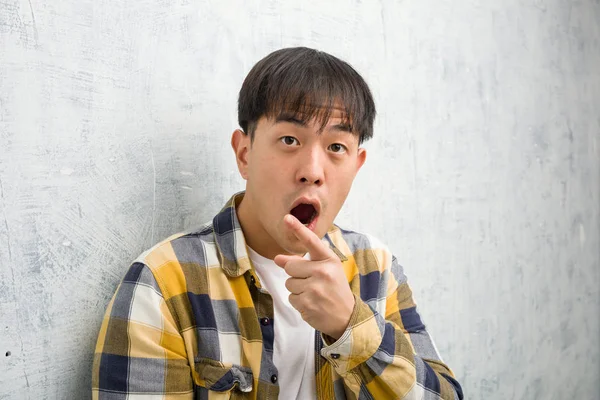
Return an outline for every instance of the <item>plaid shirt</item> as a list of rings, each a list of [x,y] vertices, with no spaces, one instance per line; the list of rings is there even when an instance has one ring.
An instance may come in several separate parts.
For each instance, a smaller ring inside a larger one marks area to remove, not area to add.
[[[274,318],[272,298],[262,287],[247,254],[245,240],[234,208],[243,196],[243,192],[234,195],[212,222],[193,232],[174,235],[141,255],[130,267],[109,304],[100,330],[93,363],[92,392],[94,399],[277,399],[279,391],[276,367],[273,363]],[[334,225],[323,239],[339,257],[356,301],[349,325],[344,334],[335,343],[316,330],[315,358],[316,392],[319,399],[463,399],[462,391],[451,370],[443,363],[419,316],[402,268],[386,248],[372,237],[341,229]]]

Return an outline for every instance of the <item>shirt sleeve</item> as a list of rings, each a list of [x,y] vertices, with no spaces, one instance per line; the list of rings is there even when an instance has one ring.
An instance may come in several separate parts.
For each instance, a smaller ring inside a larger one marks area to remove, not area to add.
[[[102,323],[95,350],[92,372],[92,396],[94,400],[111,399],[142,399],[152,395],[152,399],[176,400],[193,399],[193,385],[190,366],[186,353],[184,341],[168,308],[154,276],[148,267],[141,263],[132,264],[109,304]]]
[[[386,293],[385,297],[378,300],[376,304],[368,304],[355,294],[355,305],[348,327],[342,336],[336,341],[323,335],[325,345],[320,354],[327,359],[343,380],[344,390],[349,391],[357,398],[362,398],[365,392],[371,394],[363,398],[387,399],[442,399],[446,400],[463,399],[462,389],[451,370],[442,360],[416,309],[412,294],[402,267],[398,263],[395,257],[389,257],[392,261],[384,268],[379,281],[379,293]]]

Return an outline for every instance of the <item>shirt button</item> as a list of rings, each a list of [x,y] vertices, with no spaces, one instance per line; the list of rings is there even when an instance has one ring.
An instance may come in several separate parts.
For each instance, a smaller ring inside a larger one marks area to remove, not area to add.
[[[253,285],[257,282],[256,281],[254,276],[251,276],[250,279],[251,284]]]
[[[331,356],[332,359],[338,359],[340,358],[340,354],[336,353],[332,353]]]
[[[261,325],[266,326],[270,324],[270,319],[265,317],[266,318],[261,318],[260,321]]]
[[[277,382],[278,378],[276,374],[273,374],[271,377],[271,381],[274,385]]]

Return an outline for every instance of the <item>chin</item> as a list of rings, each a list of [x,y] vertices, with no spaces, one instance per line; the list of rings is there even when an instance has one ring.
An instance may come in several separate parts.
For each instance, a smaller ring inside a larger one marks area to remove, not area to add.
[[[285,248],[285,250],[291,254],[302,256],[309,251],[303,245],[297,244],[295,245],[290,245]]]
[[[319,239],[323,239],[323,238],[326,234],[328,230],[329,229],[323,228],[320,226],[316,226],[314,229],[314,233]],[[319,225],[321,225],[323,221],[319,221]]]
[[[299,255],[301,256],[308,252],[308,249],[298,241],[293,242],[287,241],[286,241],[285,245],[281,247],[285,250],[285,251],[291,254]]]

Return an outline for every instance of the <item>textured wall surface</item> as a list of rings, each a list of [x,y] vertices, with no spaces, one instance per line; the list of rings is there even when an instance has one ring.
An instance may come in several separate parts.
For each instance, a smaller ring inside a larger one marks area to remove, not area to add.
[[[161,238],[209,219],[232,193],[243,188],[228,141],[236,122],[236,97],[243,78],[255,62],[274,49],[294,45],[317,47],[348,60],[362,73],[373,89],[379,111],[374,140],[366,145],[370,155],[337,222],[342,226],[372,233],[385,241],[404,265],[421,312],[443,356],[461,381],[468,399],[599,399],[600,367],[600,2],[591,0],[421,1],[201,1],[5,0],[0,3],[0,399],[88,399],[93,348],[104,310],[130,261]]]

